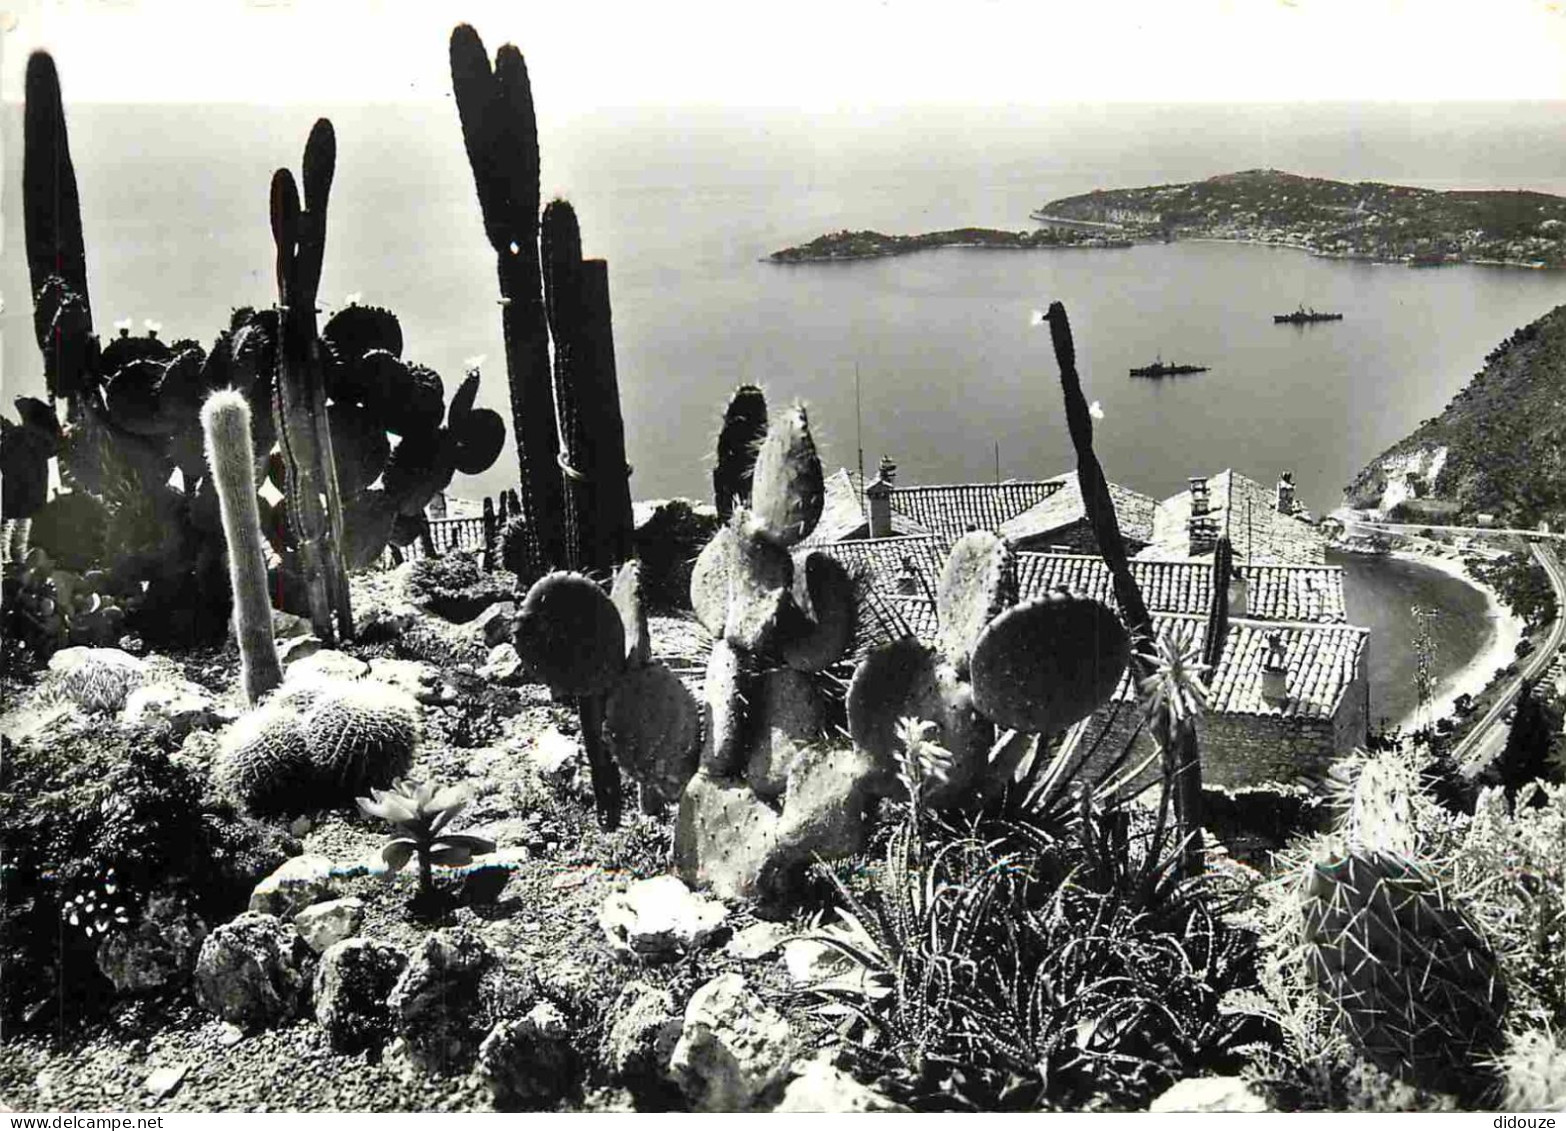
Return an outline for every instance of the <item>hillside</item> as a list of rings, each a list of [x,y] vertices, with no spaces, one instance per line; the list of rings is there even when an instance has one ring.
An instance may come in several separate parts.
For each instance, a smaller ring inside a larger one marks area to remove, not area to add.
[[[1531,266],[1566,267],[1566,198],[1537,192],[1509,191],[1441,191],[1368,182],[1352,183],[1305,177],[1273,170],[1249,170],[1190,183],[1093,192],[1048,202],[1034,214],[1034,219],[1096,224],[1129,235],[1250,240],[1300,247],[1318,254],[1406,262],[1419,266],[1453,262],[1500,262]]]
[[[1453,517],[1472,521],[1478,514],[1490,514],[1508,526],[1532,526],[1544,519],[1556,530],[1566,527],[1566,306],[1560,306],[1512,335],[1485,358],[1485,365],[1442,412],[1375,459],[1344,491],[1347,506],[1375,509],[1414,521]]]

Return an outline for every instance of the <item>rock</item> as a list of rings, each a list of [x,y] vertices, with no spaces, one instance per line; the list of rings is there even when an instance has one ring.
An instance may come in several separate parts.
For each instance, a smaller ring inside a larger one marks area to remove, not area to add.
[[[553,728],[542,730],[527,751],[528,756],[540,777],[557,784],[567,782],[574,777],[583,760],[582,750],[578,739],[568,736]]]
[[[333,1048],[341,1052],[352,1052],[383,1043],[392,1035],[393,1021],[388,999],[400,976],[408,964],[408,958],[395,947],[380,941],[362,938],[349,938],[332,945],[322,955],[314,980],[314,1007],[316,1019],[325,1031]]]
[[[775,955],[792,933],[786,925],[772,922],[757,922],[735,934],[724,948],[724,955],[742,961],[759,961]]]
[[[500,643],[490,649],[486,662],[477,672],[480,677],[493,682],[510,685],[515,685],[527,682],[522,661],[514,646],[509,643]]]
[[[307,835],[314,828],[314,822],[309,815],[300,815],[292,820],[289,825],[289,830],[292,835],[297,838]]]
[[[334,679],[351,680],[361,678],[369,673],[369,663],[332,649],[321,649],[296,661],[288,666],[284,676],[285,682],[292,683],[301,681],[316,682]]]
[[[245,1028],[261,1028],[293,1017],[298,1009],[308,977],[308,965],[314,955],[292,926],[271,915],[247,912],[211,932],[201,946],[194,973],[196,996],[201,1005],[225,1020]]]
[[[502,601],[490,605],[479,613],[470,623],[476,628],[486,645],[493,647],[511,640],[517,612],[514,601]]]
[[[154,896],[149,900],[140,920],[131,931],[105,936],[97,949],[96,960],[99,969],[120,993],[137,993],[162,990],[182,983],[190,976],[207,932],[205,923],[173,896]]]
[[[228,1022],[221,1023],[217,1040],[220,1047],[229,1048],[241,1043],[245,1037],[244,1030]]]
[[[314,627],[308,618],[274,609],[272,613],[273,635],[277,641],[312,635]]]
[[[612,894],[601,907],[599,921],[613,948],[621,956],[649,961],[665,960],[695,950],[722,925],[727,916],[727,909],[716,900],[693,894],[677,876],[665,875],[633,883],[626,891]]]
[[[781,1101],[773,1110],[777,1112],[813,1113],[907,1112],[911,1110],[858,1081],[855,1077],[832,1064],[832,1052],[826,1051],[799,1067],[799,1074],[788,1084]]]
[[[338,880],[333,863],[329,858],[314,854],[304,854],[290,859],[258,883],[252,893],[248,905],[250,911],[291,919],[306,906],[335,897]]]
[[[145,1080],[143,1086],[144,1090],[156,1100],[161,1100],[178,1088],[189,1070],[188,1063],[181,1063],[177,1065],[161,1067],[153,1071]]]
[[[674,1050],[682,1029],[682,1020],[669,991],[643,982],[633,982],[624,986],[609,1013],[614,1020],[608,1029],[603,1048],[603,1058],[612,1080],[633,1086],[663,1079],[667,1074]]]
[[[364,918],[364,902],[358,898],[351,897],[316,903],[306,907],[294,916],[294,925],[306,942],[318,955],[330,947],[356,934]]]
[[[481,1043],[478,1051],[476,1074],[489,1090],[494,1105],[502,1110],[549,1105],[566,1093],[574,1079],[574,1058],[565,1017],[556,1006],[547,1001],[538,1003],[522,1019],[499,1021]]]
[[[441,679],[438,669],[421,661],[377,657],[370,660],[369,678],[399,688],[422,703],[427,704],[437,701],[440,695]]]
[[[137,688],[127,695],[121,714],[122,721],[129,725],[142,725],[155,720],[166,720],[177,737],[184,737],[194,730],[216,725],[213,697],[200,686],[181,679],[177,682],[162,682]]]
[[[402,1039],[402,1054],[418,1071],[447,1073],[466,1066],[481,1039],[496,1021],[522,1013],[532,1005],[536,995],[536,981],[529,971],[504,964],[480,936],[461,927],[435,931],[425,938],[423,950],[410,961],[388,999],[394,1028]]]
[[[280,664],[285,670],[293,664],[318,654],[325,648],[321,639],[313,635],[302,635],[278,641],[277,651]]]
[[[1148,1110],[1152,1113],[1264,1113],[1273,1110],[1271,1104],[1244,1079],[1237,1077],[1212,1076],[1181,1080],[1152,1101]]]
[[[726,974],[708,983],[696,992],[686,1008],[680,1037],[672,1055],[669,1074],[697,1112],[742,1112],[762,1108],[770,1093],[780,1091],[799,1048],[784,1018],[751,991],[740,974]]]

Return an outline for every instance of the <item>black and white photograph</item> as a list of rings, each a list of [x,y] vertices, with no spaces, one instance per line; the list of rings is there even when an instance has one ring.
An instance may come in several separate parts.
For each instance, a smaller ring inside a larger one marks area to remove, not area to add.
[[[778,6],[702,0],[0,0],[0,1114],[11,1126],[155,1128],[214,1113],[1281,1113],[1482,1113],[1487,1127],[1552,1127],[1566,1093],[1566,4],[1531,0],[799,0]]]

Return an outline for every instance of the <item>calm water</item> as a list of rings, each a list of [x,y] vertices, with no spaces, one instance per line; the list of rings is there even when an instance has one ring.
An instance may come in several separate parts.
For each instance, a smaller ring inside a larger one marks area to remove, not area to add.
[[[861,372],[865,457],[893,454],[911,484],[990,478],[998,443],[1003,476],[1050,476],[1072,466],[1046,333],[1029,327],[1029,312],[1059,298],[1071,312],[1089,397],[1104,405],[1098,447],[1110,477],[1158,496],[1183,487],[1186,476],[1234,467],[1265,481],[1291,468],[1309,507],[1324,512],[1359,466],[1445,405],[1502,337],[1566,299],[1566,274],[1479,268],[1423,270],[1328,261],[1270,248],[1194,243],[1111,251],[987,252],[952,250],[857,264],[781,267],[759,261],[768,252],[842,227],[914,232],[970,224],[1018,229],[1044,200],[1097,188],[1181,181],[1252,167],[1441,187],[1524,187],[1566,193],[1566,145],[1558,106],[1082,107],[969,114],[939,111],[807,119],[787,114],[634,111],[606,120],[555,122],[540,91],[545,195],[567,194],[579,210],[587,253],[609,259],[622,395],[637,497],[704,493],[714,423],[733,384],[761,380],[776,398],[806,399],[829,466],[854,462],[854,368]],[[71,106],[67,107],[81,188],[94,310],[101,331],[120,317],[160,319],[166,335],[211,339],[232,306],[272,301],[267,189],[272,169],[296,164],[314,114],[301,108]],[[335,107],[339,152],[321,297],[334,306],[352,291],[400,313],[410,356],[454,378],[469,355],[488,355],[481,400],[508,415],[494,276],[453,107]],[[9,396],[37,391],[19,203],[20,107],[0,108],[4,153],[1,376]],[[1127,368],[1162,358],[1212,366],[1211,373],[1163,383],[1128,379]],[[1382,705],[1396,699],[1401,628],[1390,622],[1378,643]],[[1343,323],[1301,329],[1273,326],[1270,315],[1302,303],[1347,313]],[[455,484],[458,493],[484,494],[515,479],[510,450],[488,474]],[[1427,582],[1402,578],[1392,607]]]
[[[1434,651],[1433,664],[1439,678],[1466,665],[1487,646],[1493,634],[1484,594],[1440,571],[1406,561],[1352,554],[1333,554],[1330,561],[1345,568],[1345,595],[1349,622],[1372,629],[1369,652],[1368,675],[1371,688],[1371,724],[1396,723],[1417,706],[1415,686],[1416,659],[1412,643],[1418,627],[1410,611],[1414,604],[1439,610],[1429,627]]]

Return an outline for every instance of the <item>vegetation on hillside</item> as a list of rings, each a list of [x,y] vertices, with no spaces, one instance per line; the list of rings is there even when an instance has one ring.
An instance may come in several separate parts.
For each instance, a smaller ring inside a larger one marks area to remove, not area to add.
[[[1557,530],[1566,522],[1566,338],[1566,307],[1559,307],[1511,335],[1486,357],[1484,366],[1438,417],[1424,421],[1413,433],[1377,457],[1345,490],[1349,506],[1377,507],[1400,466],[1421,454],[1445,449],[1445,458],[1432,482],[1416,486],[1430,498],[1455,503],[1455,521],[1471,522],[1480,514],[1492,514],[1500,525],[1529,528],[1544,520]]]
[[[1452,261],[1500,261],[1552,266],[1566,266],[1566,198],[1535,192],[1505,191],[1439,191],[1371,182],[1349,183],[1267,170],[1248,170],[1190,183],[1092,192],[1049,202],[1039,212],[1049,216],[1114,224],[1131,232],[1168,237],[1197,236],[1261,240],[1298,246],[1323,254],[1409,261],[1421,265]]]

